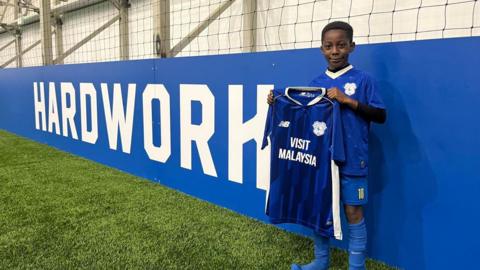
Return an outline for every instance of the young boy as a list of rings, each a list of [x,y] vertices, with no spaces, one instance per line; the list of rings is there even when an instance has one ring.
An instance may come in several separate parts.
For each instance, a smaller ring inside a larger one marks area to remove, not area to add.
[[[374,82],[370,76],[354,68],[348,61],[349,54],[353,52],[355,45],[353,41],[353,29],[348,23],[337,21],[326,25],[322,31],[322,42],[321,51],[328,64],[328,69],[313,80],[309,85],[328,88],[327,96],[331,99],[337,100],[341,105],[343,128],[345,143],[346,160],[340,167],[341,197],[348,222],[349,236],[349,270],[358,270],[365,269],[365,257],[367,238],[367,233],[363,215],[363,207],[367,202],[368,144],[368,137],[370,122],[384,123],[386,119],[386,112],[385,107],[378,93]],[[329,262],[329,239],[314,232],[314,249],[315,259],[309,264],[300,266],[296,264],[292,265],[291,270],[323,270],[328,268]],[[273,103],[273,95],[271,92],[268,99],[269,105]]]

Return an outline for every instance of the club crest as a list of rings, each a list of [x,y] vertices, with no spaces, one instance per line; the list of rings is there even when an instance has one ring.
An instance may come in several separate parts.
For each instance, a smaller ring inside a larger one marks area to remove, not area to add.
[[[324,122],[315,121],[312,126],[313,128],[313,132],[316,136],[320,136],[324,135],[325,131],[327,128],[326,123]]]
[[[355,83],[347,83],[344,85],[345,93],[349,96],[354,95],[357,87]]]

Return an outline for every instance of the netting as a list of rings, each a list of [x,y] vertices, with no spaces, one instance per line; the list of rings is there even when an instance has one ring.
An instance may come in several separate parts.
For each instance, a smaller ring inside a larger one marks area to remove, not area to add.
[[[477,0],[336,0],[132,0],[67,0],[0,0],[0,67],[36,66],[46,64],[82,63],[163,57],[191,56],[318,47],[321,42],[321,28],[331,21],[340,20],[349,22],[354,27],[354,40],[358,44],[458,37],[480,36],[480,5]],[[44,13],[44,21],[50,19],[51,29],[42,26],[40,19]]]

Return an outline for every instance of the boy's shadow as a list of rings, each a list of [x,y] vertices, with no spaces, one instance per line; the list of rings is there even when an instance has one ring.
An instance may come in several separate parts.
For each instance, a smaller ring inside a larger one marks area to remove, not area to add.
[[[369,188],[369,202],[366,208],[366,215],[368,235],[368,250],[370,255],[382,261],[393,262],[400,262],[398,266],[405,269],[425,269],[424,238],[424,229],[423,217],[425,209],[437,196],[437,182],[430,162],[423,145],[419,141],[411,124],[411,119],[415,117],[407,110],[405,93],[390,82],[398,81],[398,74],[389,71],[389,65],[399,65],[395,60],[399,61],[398,54],[393,46],[388,48],[389,52],[377,52],[383,56],[387,65],[383,63],[373,63],[376,72],[375,77],[379,78],[378,85],[387,108],[387,122],[383,125],[373,125],[370,133],[369,174],[368,180]],[[379,55],[379,58],[371,57],[382,61]],[[387,60],[384,56],[389,55]]]

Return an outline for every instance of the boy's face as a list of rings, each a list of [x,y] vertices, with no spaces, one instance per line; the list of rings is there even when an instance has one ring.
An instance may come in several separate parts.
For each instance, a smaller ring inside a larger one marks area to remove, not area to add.
[[[329,69],[337,69],[347,65],[348,61],[349,54],[354,50],[355,44],[354,42],[350,42],[345,31],[340,29],[333,29],[324,33],[321,50],[327,61]]]

